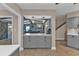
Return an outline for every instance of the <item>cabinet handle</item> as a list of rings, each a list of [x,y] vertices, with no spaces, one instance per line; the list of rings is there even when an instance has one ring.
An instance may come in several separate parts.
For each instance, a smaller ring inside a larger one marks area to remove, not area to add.
[[[29,37],[29,42],[31,42],[30,35]]]
[[[74,37],[73,34],[72,37]]]
[[[44,38],[44,41],[46,41],[46,35]]]

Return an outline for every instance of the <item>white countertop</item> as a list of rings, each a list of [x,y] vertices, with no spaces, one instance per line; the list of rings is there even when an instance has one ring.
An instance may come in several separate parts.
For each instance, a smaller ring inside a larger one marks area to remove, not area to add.
[[[72,29],[68,29],[67,34],[68,35],[74,35],[78,36],[79,35],[77,31],[77,29],[73,29],[75,28]]]
[[[0,56],[9,56],[15,51],[19,48],[19,45],[0,45]]]
[[[52,36],[52,34],[46,34],[38,33],[30,34],[32,33],[27,33],[23,35],[26,36]]]
[[[74,35],[78,36],[79,34],[75,33],[67,33],[67,35]]]

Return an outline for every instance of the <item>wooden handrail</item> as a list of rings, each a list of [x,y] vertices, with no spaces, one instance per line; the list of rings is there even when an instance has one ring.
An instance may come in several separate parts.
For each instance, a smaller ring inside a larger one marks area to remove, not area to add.
[[[56,28],[56,30],[57,30],[65,24],[67,23],[65,22],[63,23]]]

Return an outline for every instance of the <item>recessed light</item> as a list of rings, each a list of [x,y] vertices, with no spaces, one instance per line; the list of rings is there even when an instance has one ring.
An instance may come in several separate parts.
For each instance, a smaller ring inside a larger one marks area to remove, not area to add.
[[[55,3],[55,5],[58,5],[60,3]]]
[[[34,16],[31,17],[34,18]]]
[[[43,18],[45,18],[44,16]]]
[[[78,3],[73,3],[74,5]]]

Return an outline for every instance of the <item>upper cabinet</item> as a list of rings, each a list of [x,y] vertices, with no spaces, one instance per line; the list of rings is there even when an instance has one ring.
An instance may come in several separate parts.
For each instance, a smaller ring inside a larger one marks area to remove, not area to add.
[[[74,28],[75,29],[79,27],[79,17],[71,17],[73,18],[68,18],[67,21],[67,28],[70,29]]]

